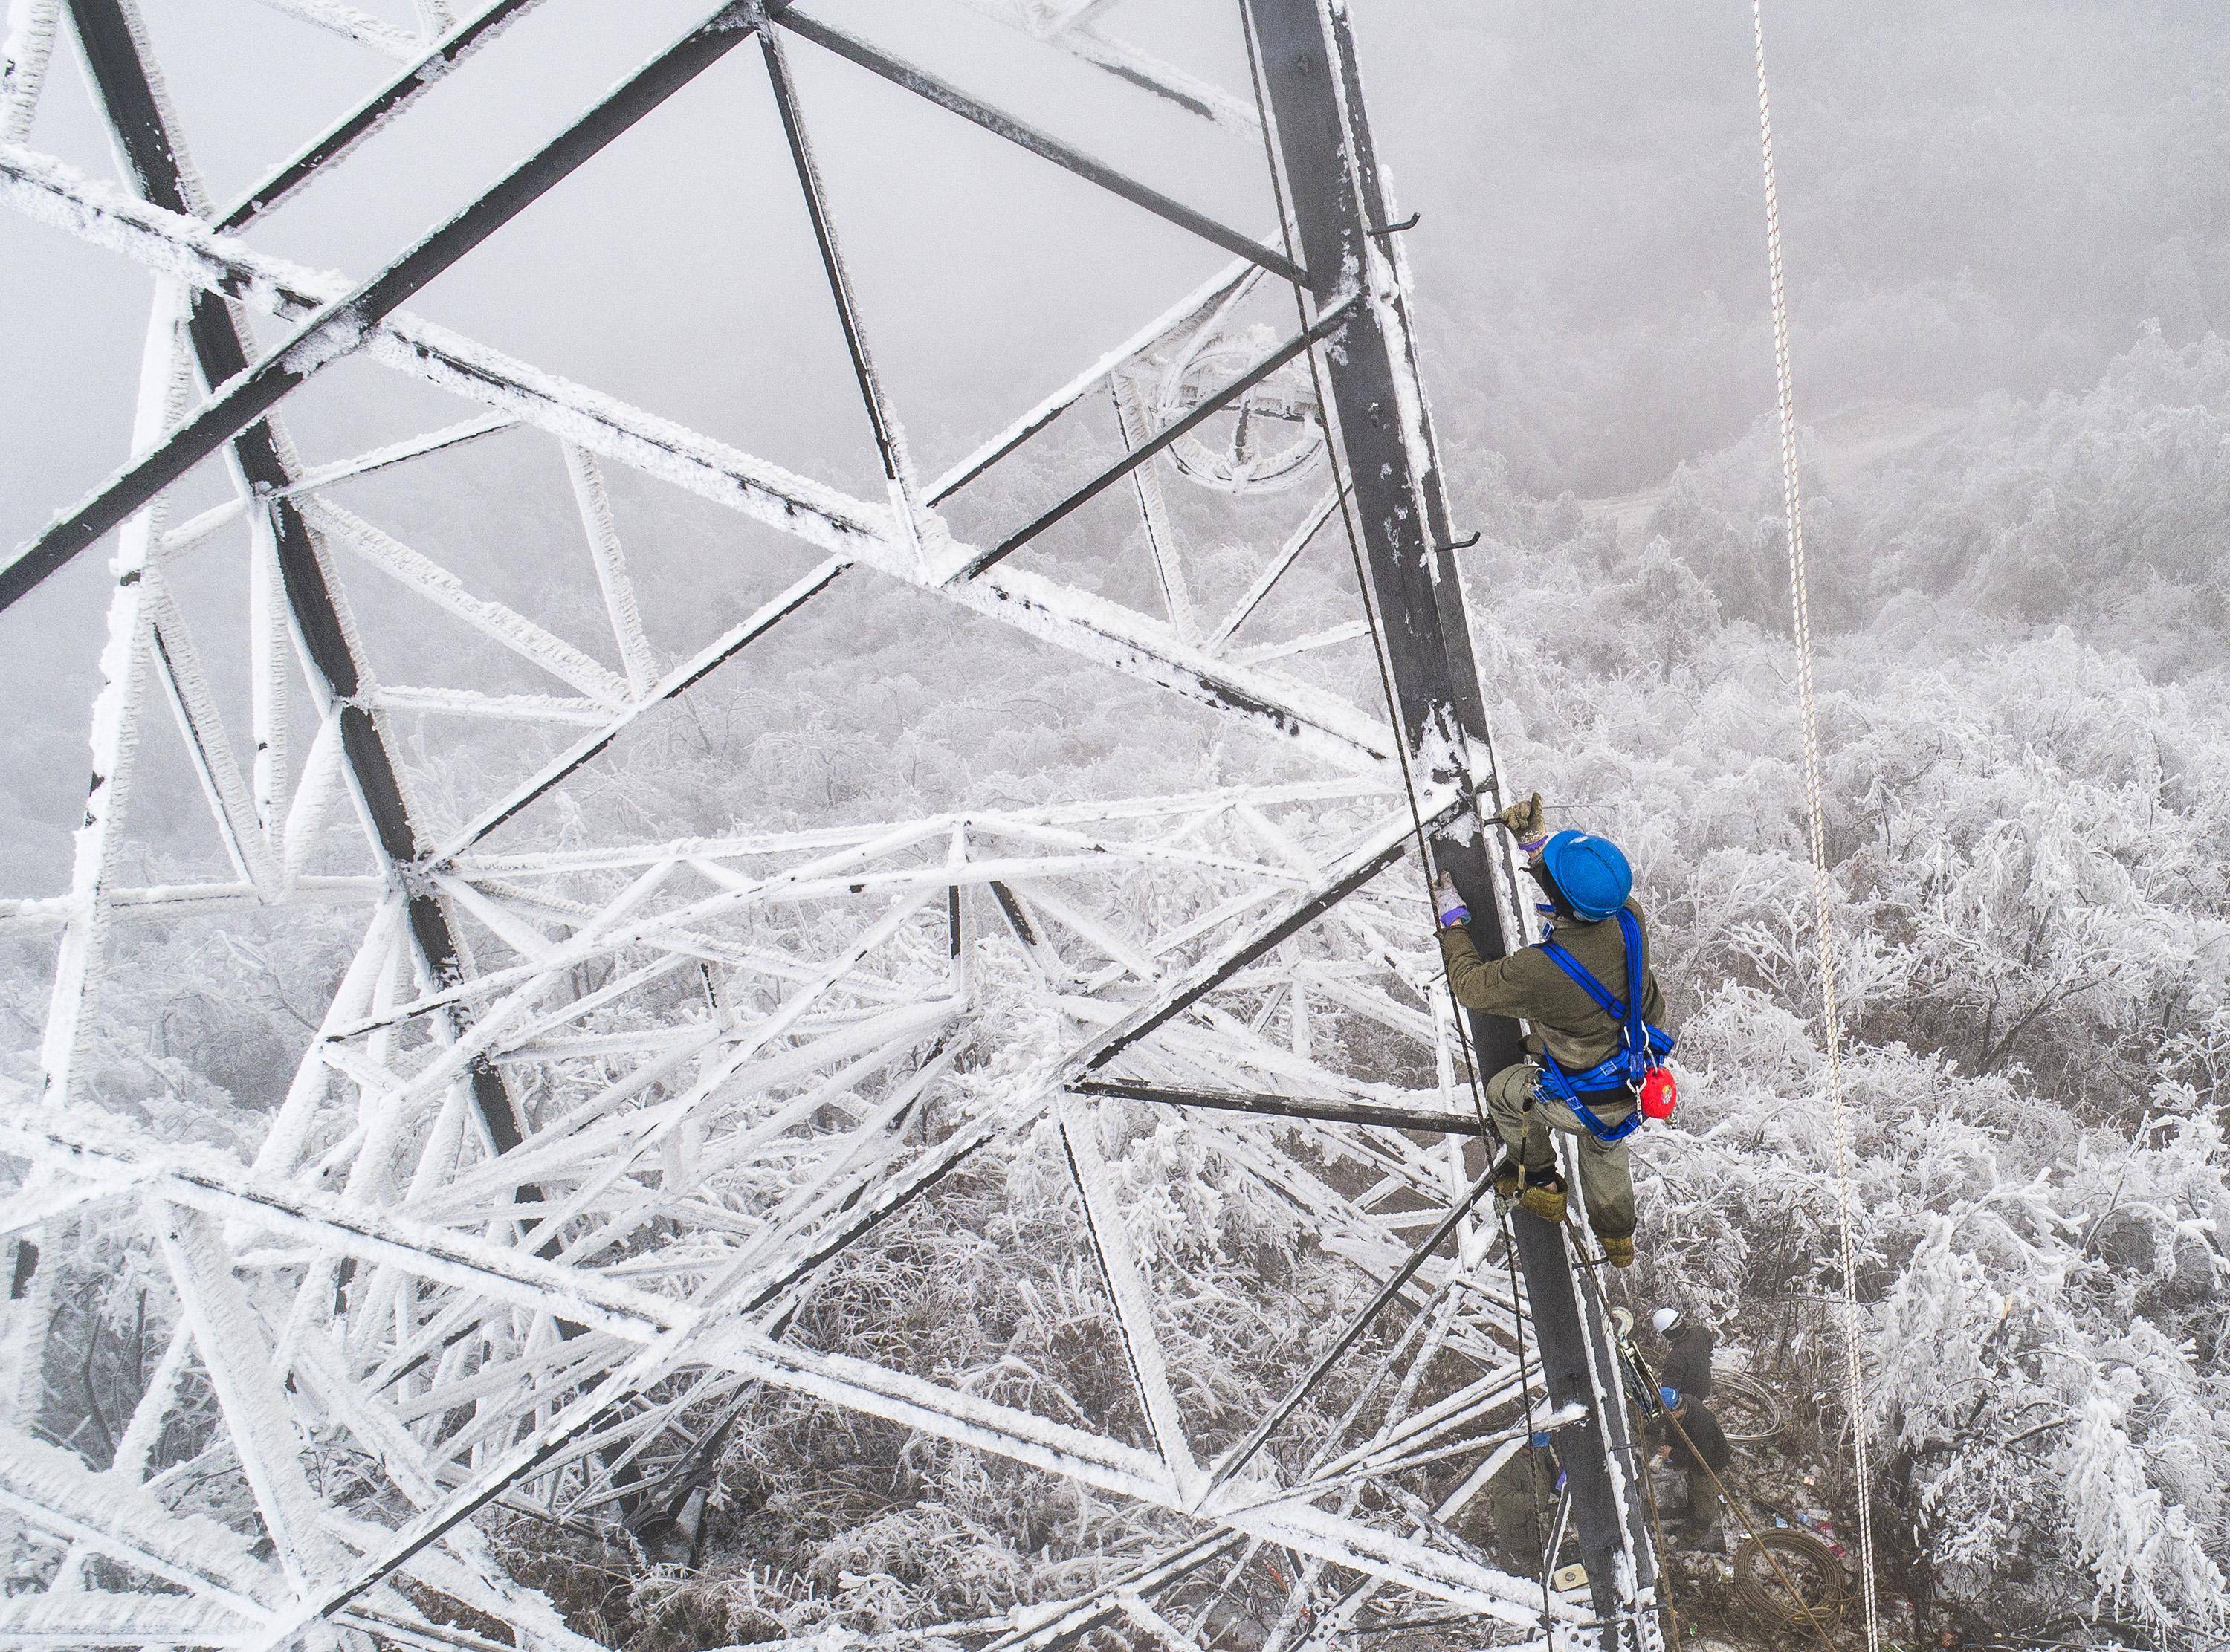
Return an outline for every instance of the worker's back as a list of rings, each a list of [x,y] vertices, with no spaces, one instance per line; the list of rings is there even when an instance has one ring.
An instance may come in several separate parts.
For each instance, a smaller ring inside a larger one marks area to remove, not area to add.
[[[1712,1369],[1715,1340],[1708,1327],[1685,1318],[1666,1333],[1667,1352],[1660,1372],[1660,1382],[1685,1396],[1708,1399],[1715,1389]]]

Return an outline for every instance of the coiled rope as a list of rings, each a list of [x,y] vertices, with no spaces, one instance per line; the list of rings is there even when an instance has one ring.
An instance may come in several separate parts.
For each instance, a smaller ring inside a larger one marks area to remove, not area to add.
[[[1880,1644],[1871,1502],[1871,1439],[1862,1363],[1853,1235],[1853,1187],[1841,1060],[1842,1034],[1837,987],[1831,876],[1826,845],[1823,786],[1802,521],[1788,310],[1763,34],[1763,0],[1752,1],[1780,440],[1809,848],[1813,864],[1813,900],[1838,1195],[1838,1221],[1841,1262],[1847,1397],[1853,1441],[1862,1615],[1868,1652],[1879,1652]]]

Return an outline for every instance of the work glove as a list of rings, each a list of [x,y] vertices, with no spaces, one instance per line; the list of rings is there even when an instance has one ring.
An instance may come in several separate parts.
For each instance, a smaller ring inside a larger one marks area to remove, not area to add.
[[[1525,800],[1512,804],[1500,811],[1496,819],[1515,839],[1520,849],[1530,854],[1537,851],[1549,835],[1545,810],[1541,794],[1536,791]]]
[[[1457,890],[1451,874],[1444,870],[1435,876],[1432,884],[1434,903],[1440,927],[1445,928],[1467,921],[1469,915],[1467,908]]]

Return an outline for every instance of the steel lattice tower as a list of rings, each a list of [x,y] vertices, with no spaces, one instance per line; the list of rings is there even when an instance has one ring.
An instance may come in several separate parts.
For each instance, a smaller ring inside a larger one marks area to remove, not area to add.
[[[1049,1649],[1103,1628],[1196,1652],[1182,1587],[1288,1554],[1318,1588],[1314,1641],[1337,1642],[1381,1594],[1413,1614],[1460,1613],[1494,1644],[1656,1646],[1654,1559],[1632,1495],[1635,1456],[1602,1305],[1550,1228],[1513,1218],[1518,1277],[1485,1189],[1468,1070],[1513,1058],[1514,1025],[1456,1022],[1429,948],[1421,858],[1455,873],[1491,951],[1524,932],[1513,867],[1481,821],[1498,791],[1417,354],[1398,217],[1372,151],[1344,0],[1230,0],[1254,84],[1216,87],[1120,37],[1112,0],[962,0],[1263,157],[1259,237],[1185,205],[854,34],[840,1],[724,4],[383,267],[336,279],[258,249],[259,222],[300,190],[347,191],[346,158],[532,6],[499,0],[465,22],[423,0],[418,35],[330,0],[272,0],[272,28],[322,25],[395,59],[392,77],[229,206],[209,199],[132,0],[14,0],[0,91],[0,192],[16,211],[140,264],[154,277],[129,462],[0,568],[0,628],[30,648],[29,594],[71,563],[111,560],[87,796],[68,884],[0,903],[0,923],[52,969],[33,1083],[11,1080],[0,1134],[13,1264],[0,1358],[0,1493],[32,1591],[0,1598],[0,1644],[281,1645],[590,1645],[503,1569],[474,1517],[504,1510],[578,1529],[693,1523],[726,1430],[751,1397],[773,1392],[1025,1465],[1168,1518],[1178,1538],[1089,1593],[940,1643]],[[885,485],[858,498],[413,315],[412,296],[722,60],[765,79],[810,233]],[[978,797],[931,818],[586,832],[570,798],[710,678],[869,587],[1171,695],[1275,759],[1216,790],[1018,805]],[[1120,337],[1084,339],[1033,405],[933,480],[917,472],[790,62],[831,54],[1099,186],[1112,213],[1175,224],[1233,261]],[[815,1301],[851,1268],[1051,1133],[1128,1391],[1122,1416],[1048,1416],[938,1374],[815,1346]],[[236,1152],[93,1090],[85,1074],[119,938],[305,912],[345,915],[350,948],[287,1083]],[[1317,1326],[1281,1400],[1247,1429],[1203,1429],[1170,1330],[1189,1287],[1176,1257],[1142,1255],[1125,1211],[1157,1130],[1284,1200],[1359,1285],[1349,1324]],[[537,581],[574,587],[595,638],[475,589],[351,491],[496,442],[534,447],[579,537],[537,556]],[[160,1263],[168,1337],[104,1450],[42,1431],[49,1376],[70,1360],[56,1295],[68,1237],[132,1236]],[[709,502],[771,544],[766,593],[677,643],[637,594],[667,546],[620,532],[614,472]],[[1503,1572],[1449,1526],[1523,1443],[1530,1424],[1556,1430],[1593,1599]],[[341,363],[365,363],[452,397],[457,419],[363,452],[305,455],[282,427],[288,395]],[[142,878],[128,826],[141,741],[183,750],[222,863]],[[119,162],[120,190],[26,145],[72,39]],[[383,661],[413,605],[472,633],[495,666],[479,683],[412,686]],[[201,1418],[194,1462],[245,1488],[229,1518],[197,1507],[154,1454],[190,1401]],[[1298,1419],[1335,1372],[1370,1427],[1312,1440]],[[1281,610],[1299,569],[1350,579],[1343,614]],[[244,614],[244,659],[216,659],[209,590]],[[184,517],[173,485],[222,474],[226,497]]]

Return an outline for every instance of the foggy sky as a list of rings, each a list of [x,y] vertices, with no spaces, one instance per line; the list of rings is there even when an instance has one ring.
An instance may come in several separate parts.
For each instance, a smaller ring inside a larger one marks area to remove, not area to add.
[[[1459,504],[1497,453],[1524,487],[1597,497],[1653,485],[1683,460],[1735,441],[1771,403],[1748,9],[1695,0],[1589,6],[1447,0],[1353,0],[1372,123],[1402,205],[1424,215],[1407,238],[1423,313],[1427,375]],[[2080,389],[2150,320],[2188,338],[2230,314],[2230,30],[2210,6],[1988,3],[1849,7],[1795,0],[1769,7],[1801,410],[1814,419],[1870,399],[1960,407],[1987,393]],[[738,49],[414,300],[417,313],[866,498],[880,494],[873,454],[756,49]],[[1222,253],[796,40],[790,54],[873,349],[923,473],[932,475],[1225,262]],[[360,279],[478,191],[704,10],[703,0],[549,0],[310,190],[250,230],[257,247]],[[10,213],[0,213],[0,540],[15,544],[110,472],[124,455],[151,281],[136,266]],[[945,0],[819,0],[816,10],[1246,231],[1273,235],[1260,145],[1230,137]],[[391,72],[390,62],[247,0],[145,0],[150,29],[190,156],[222,206]],[[11,614],[0,685],[19,712],[6,740],[18,812],[65,828],[80,788],[106,577],[93,552]],[[477,411],[371,364],[346,362],[297,394],[281,412],[309,464],[335,460]],[[492,595],[531,607],[547,534],[567,531],[555,469],[544,497],[447,498],[405,526],[470,552]],[[1202,0],[1126,0],[1106,26],[1160,56],[1243,93],[1247,77],[1234,8]],[[98,177],[115,176],[72,45],[62,44],[30,143]],[[174,518],[225,496],[213,464],[175,490]],[[701,533],[705,544],[750,542],[729,517]],[[371,8],[408,24],[408,0]]]

